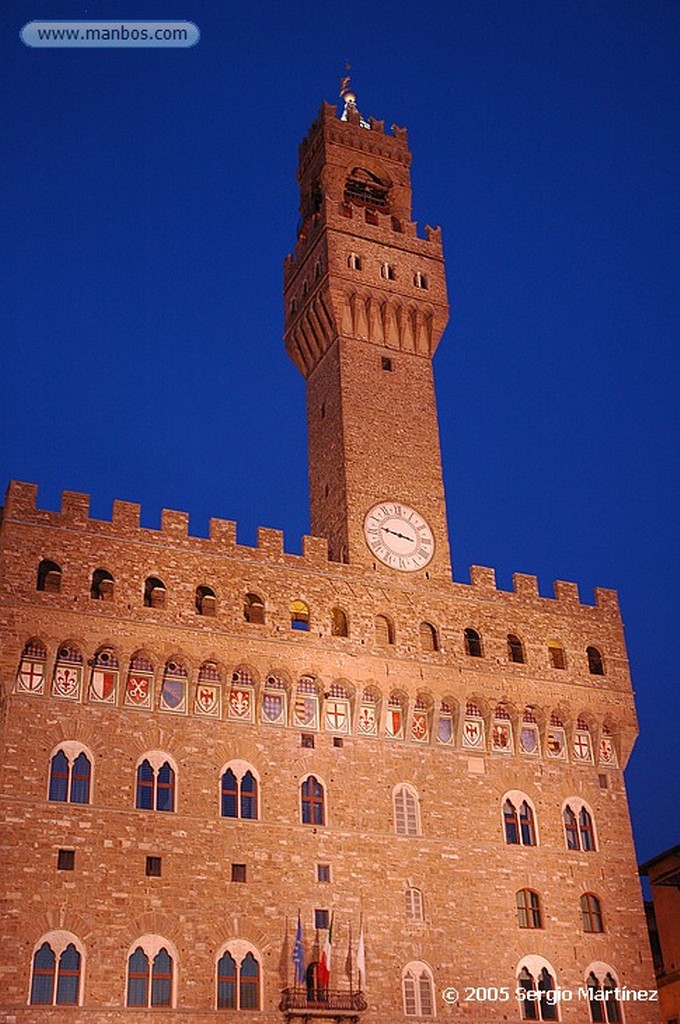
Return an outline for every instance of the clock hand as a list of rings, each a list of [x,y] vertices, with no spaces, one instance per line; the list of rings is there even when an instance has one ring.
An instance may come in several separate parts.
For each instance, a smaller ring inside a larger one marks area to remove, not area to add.
[[[384,531],[401,539],[412,541],[413,538],[383,526],[380,528]]]

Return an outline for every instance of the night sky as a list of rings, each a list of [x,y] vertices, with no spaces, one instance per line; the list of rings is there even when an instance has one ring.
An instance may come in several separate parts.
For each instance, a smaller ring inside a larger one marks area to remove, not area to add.
[[[595,585],[619,590],[642,732],[627,772],[638,854],[643,860],[678,842],[678,493],[678,275],[680,264],[680,4],[674,0],[460,0],[374,4],[104,0],[95,4],[5,1],[0,18],[0,92],[3,110],[1,314],[4,359],[0,383],[0,478],[36,482],[42,507],[58,508],[62,489],[89,492],[93,515],[108,519],[114,497],[141,502],[143,525],[158,526],[162,506],[190,512],[192,533],[205,534],[209,516],[237,520],[239,541],[253,544],[259,524],[285,530],[287,550],[299,551],[308,522],[304,385],[282,345],[282,260],[294,244],[297,219],[296,148],[324,99],[335,101],[346,59],[362,113],[407,126],[413,155],[414,218],[443,228],[453,318],[435,360],[454,575],[466,581],[470,563],[496,567],[500,587],[509,588],[513,571],[535,573],[546,596],[556,578],[577,581],[587,602]],[[202,39],[192,49],[28,49],[18,37],[26,20],[55,17],[188,19],[198,24]]]

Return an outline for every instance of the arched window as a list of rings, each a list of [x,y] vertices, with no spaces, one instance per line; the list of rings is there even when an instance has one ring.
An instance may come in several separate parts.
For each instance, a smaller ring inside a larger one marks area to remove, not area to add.
[[[428,277],[421,271],[417,271],[414,276],[414,287],[422,289],[428,289],[429,285]]]
[[[557,669],[566,669],[566,657],[564,649],[557,641],[548,641],[548,651],[550,666]]]
[[[428,622],[421,622],[419,629],[420,643],[422,652],[435,652],[439,650],[439,642],[436,628]]]
[[[420,834],[419,806],[418,795],[412,787],[406,784],[401,784],[394,789],[393,796],[394,825],[396,834],[401,835],[416,836]]]
[[[42,560],[38,567],[36,589],[40,591],[55,593],[59,592],[61,588],[62,571],[60,566],[55,562],[48,560]]]
[[[383,212],[389,212],[389,191],[390,183],[381,179],[370,171],[364,168],[354,167],[345,182],[344,195],[344,202],[358,206],[379,209]]]
[[[293,600],[290,606],[291,624],[291,628],[295,630],[308,631],[310,627],[310,613],[308,604],[301,600]]]
[[[567,849],[586,852],[593,852],[597,850],[596,838],[593,818],[590,810],[581,799],[575,797],[568,800],[563,807],[563,818],[565,834],[565,838]]]
[[[302,823],[314,825],[325,825],[325,809],[324,788],[321,782],[314,776],[310,775],[301,783],[301,811]]]
[[[349,269],[360,271],[362,268],[362,262],[361,257],[354,253],[350,253],[348,257],[348,265]]]
[[[586,651],[588,662],[588,668],[590,674],[603,676],[605,674],[603,660],[601,652],[595,646],[588,646]]]
[[[111,573],[104,569],[99,568],[94,571],[92,575],[90,595],[92,600],[112,600],[114,591],[114,579]]]
[[[507,794],[503,804],[503,820],[505,840],[508,845],[535,846],[537,842],[534,810],[527,798],[522,793],[514,792]]]
[[[227,950],[217,963],[217,1009],[237,1009],[237,981],[236,962]]]
[[[521,889],[516,894],[516,902],[518,919],[518,923],[521,928],[534,929],[539,929],[543,927],[542,920],[541,903],[539,894],[533,890],[529,889]]]
[[[134,946],[128,957],[126,1005],[130,1007],[172,1007],[174,1003],[174,978],[176,954],[171,944],[159,936],[148,935],[142,937]]]
[[[515,663],[525,663],[525,658],[523,644],[517,636],[513,634],[508,634],[507,639],[508,661]]]
[[[343,609],[336,607],[331,610],[331,633],[333,636],[346,637],[348,636],[348,623],[346,614]]]
[[[394,627],[392,621],[385,615],[380,614],[375,617],[375,631],[376,643],[380,646],[389,646],[395,644]]]
[[[479,633],[474,628],[466,628],[464,631],[464,638],[465,652],[469,657],[481,658],[483,655],[481,637]]]
[[[265,620],[265,611],[263,599],[258,594],[250,592],[246,594],[244,604],[244,617],[247,622],[253,624],[264,624]]]
[[[522,993],[520,1000],[522,1019],[526,1020],[547,1021],[558,1021],[557,1003],[553,994],[555,989],[555,982],[554,975],[547,966],[543,966],[538,969],[533,968],[533,973],[527,964],[521,966],[517,974],[518,988]],[[540,959],[532,956],[530,961],[537,961]]]
[[[605,964],[596,964],[586,977],[588,992],[591,1021],[595,1024],[620,1024],[622,1017],[616,994],[618,982],[613,973]]]
[[[580,898],[580,905],[584,932],[593,933],[599,933],[603,932],[603,921],[600,899],[592,893],[584,893]]]
[[[143,602],[145,607],[151,607],[160,609],[165,608],[166,600],[166,589],[164,583],[158,577],[148,577],[145,582],[144,589],[144,597]]]
[[[257,820],[259,816],[258,809],[258,780],[255,772],[246,762],[234,761],[224,768],[221,778],[221,813],[223,817],[239,818],[249,820]]]
[[[422,922],[424,918],[423,907],[423,898],[421,890],[414,887],[410,887],[406,889],[405,899],[406,901],[406,915],[410,920]]]
[[[216,613],[216,596],[214,590],[210,587],[205,585],[201,585],[196,588],[195,603],[197,614],[205,616],[214,616]]]
[[[67,802],[87,805],[90,801],[90,792],[92,756],[87,754],[80,744],[73,742],[68,742],[61,745],[59,749],[53,754],[50,764],[50,770],[48,800],[56,802]]]
[[[136,782],[136,798],[135,805],[137,809],[142,809],[173,812],[175,808],[175,770],[164,753],[156,751],[147,754],[137,767]]]
[[[424,962],[412,962],[405,967],[402,974],[402,987],[404,1007],[404,1014],[408,1016],[435,1017],[435,1006],[433,977],[431,969]]]
[[[33,1005],[79,1005],[81,1001],[81,985],[82,963],[84,950],[79,940],[69,932],[55,931],[44,936],[40,946],[34,951],[29,1003]]]
[[[386,262],[381,265],[381,275],[384,279],[392,281],[396,280],[396,272],[394,266]]]

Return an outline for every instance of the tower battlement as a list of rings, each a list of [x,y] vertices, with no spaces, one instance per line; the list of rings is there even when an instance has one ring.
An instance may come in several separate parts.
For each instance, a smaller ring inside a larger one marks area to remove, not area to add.
[[[38,485],[12,480],[7,489],[0,529],[8,531],[15,527],[48,528],[55,541],[50,551],[43,543],[44,556],[58,557],[60,545],[58,530],[66,537],[74,533],[88,533],[100,538],[182,550],[192,554],[291,566],[301,570],[332,572],[350,579],[357,574],[356,567],[330,560],[327,539],[309,535],[302,537],[302,555],[285,552],[284,531],[267,527],[258,527],[256,546],[237,544],[237,525],[235,521],[211,518],[208,538],[189,534],[189,513],[170,509],[161,509],[159,529],[141,526],[141,504],[114,499],[111,520],[90,517],[90,494],[70,491],[62,491],[60,511],[41,509],[38,503]],[[532,604],[545,609],[553,606],[565,610],[586,609],[590,612],[619,618],[618,596],[615,590],[600,587],[594,590],[594,604],[581,600],[578,583],[557,580],[553,582],[554,597],[546,597],[540,593],[538,576],[516,572],[512,577],[512,590],[499,589],[494,568],[474,565],[469,568],[470,583],[450,580],[445,586],[439,581],[430,581],[431,589],[443,596],[481,598],[511,603],[516,599],[524,606]],[[115,576],[116,564],[109,566]]]

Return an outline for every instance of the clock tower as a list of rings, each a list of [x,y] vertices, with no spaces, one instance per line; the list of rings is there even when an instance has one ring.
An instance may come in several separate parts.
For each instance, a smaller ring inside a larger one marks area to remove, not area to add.
[[[284,271],[285,335],[287,351],[306,379],[312,533],[328,539],[331,558],[381,573],[450,580],[451,570],[432,365],[432,358],[449,316],[440,230],[427,227],[423,239],[411,217],[410,153],[405,129],[394,127],[388,135],[382,122],[360,116],[353,93],[345,91],[342,117],[331,104],[325,104],[300,148],[298,179],[300,187],[300,219],[295,252],[287,258]]]

